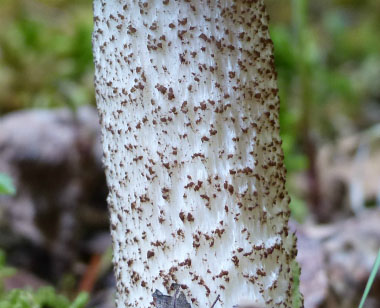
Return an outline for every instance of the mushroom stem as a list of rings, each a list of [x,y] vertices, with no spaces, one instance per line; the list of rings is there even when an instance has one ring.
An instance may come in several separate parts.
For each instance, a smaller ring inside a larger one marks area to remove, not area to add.
[[[179,1],[95,0],[93,46],[96,71],[95,80],[97,102],[102,130],[105,166],[109,191],[109,204],[119,307],[154,307],[152,293],[158,289],[172,295],[171,284],[178,284],[191,307],[212,307],[216,297],[221,307],[232,308],[248,298],[250,303],[281,308],[292,307],[292,276],[291,265],[296,255],[296,237],[288,231],[289,198],[285,188],[285,171],[279,133],[278,109],[279,103],[272,44],[268,31],[268,17],[262,0],[189,0]]]

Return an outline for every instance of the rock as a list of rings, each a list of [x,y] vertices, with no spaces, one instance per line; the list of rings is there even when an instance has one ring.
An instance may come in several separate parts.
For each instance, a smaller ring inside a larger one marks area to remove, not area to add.
[[[71,261],[78,241],[79,229],[78,221],[81,217],[81,213],[96,213],[96,209],[100,210],[104,218],[102,225],[107,224],[107,219],[105,199],[106,193],[106,185],[101,163],[102,152],[100,142],[100,134],[96,110],[89,107],[82,107],[75,113],[67,109],[49,110],[29,110],[12,113],[0,118],[0,171],[9,174],[14,180],[17,191],[16,196],[0,196],[0,206],[6,217],[4,221],[14,234],[20,235],[30,240],[36,245],[42,247],[66,264]]]
[[[360,213],[368,205],[375,205],[380,206],[380,123],[366,131],[351,136],[345,137],[333,144],[322,147],[318,153],[317,164],[320,186],[320,194],[322,199],[321,220],[329,221],[336,220],[337,217],[344,218]]]
[[[333,224],[322,226],[304,225],[298,227],[299,249],[299,261],[302,267],[301,282],[301,290],[304,294],[305,300],[305,308],[333,308],[337,307],[344,308],[353,308],[358,306],[377,254],[380,244],[380,208],[362,211],[357,217]],[[378,273],[366,304],[367,308],[380,307],[380,274]]]
[[[328,294],[328,282],[325,263],[325,256],[321,242],[318,238],[314,238],[306,234],[300,226],[297,233],[298,243],[298,255],[297,260],[301,267],[300,286],[300,290],[304,297],[304,302],[305,308],[318,308],[324,301]]]

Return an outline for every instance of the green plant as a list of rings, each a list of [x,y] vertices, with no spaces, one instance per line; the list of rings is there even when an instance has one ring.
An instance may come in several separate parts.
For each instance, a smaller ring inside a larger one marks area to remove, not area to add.
[[[361,300],[359,306],[359,308],[362,308],[370,290],[375,278],[380,266],[380,250],[379,248],[378,254],[373,267],[370,275],[366,286]]]
[[[46,108],[67,106],[73,109],[81,105],[93,103],[93,67],[91,45],[92,20],[91,13],[91,0],[84,0],[70,1],[66,0],[54,1],[47,0],[41,1],[5,0],[0,2],[0,26],[3,30],[0,34],[0,114],[23,108]]]
[[[11,178],[7,175],[3,173],[0,173],[0,195],[14,195],[16,192],[16,190],[13,184],[13,182]]]
[[[53,287],[43,287],[34,292],[33,290],[23,289],[15,289],[0,295],[0,308],[80,308],[85,307],[88,300],[88,294],[83,292],[78,295],[76,299],[72,302],[62,295],[57,294]]]
[[[4,278],[14,275],[16,271],[15,269],[7,266],[6,263],[5,253],[0,249],[0,308],[84,308],[88,301],[88,294],[82,291],[72,302],[64,296],[57,293],[54,288],[49,286],[45,287],[42,287],[36,291],[29,289],[14,289],[9,291],[5,291],[4,286]]]
[[[5,254],[1,249],[0,252],[0,298],[3,292],[4,288],[4,286],[3,279],[10,276],[14,275],[16,271],[14,268],[6,266],[6,259]]]

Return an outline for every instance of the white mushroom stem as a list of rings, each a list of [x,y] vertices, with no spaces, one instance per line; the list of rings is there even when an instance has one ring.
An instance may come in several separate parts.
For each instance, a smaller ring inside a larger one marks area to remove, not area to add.
[[[210,308],[219,294],[221,300],[214,306],[231,308],[243,301],[276,308],[292,306],[292,272],[290,266],[296,255],[295,237],[288,232],[289,198],[285,188],[285,171],[279,133],[278,111],[279,107],[272,44],[268,32],[268,18],[262,0],[239,1],[225,0],[154,0],[150,1],[124,0],[95,0],[93,45],[96,70],[96,94],[103,136],[104,160],[109,189],[109,203],[119,307],[154,307],[152,293],[157,289],[169,295],[171,283],[179,283],[192,307]]]

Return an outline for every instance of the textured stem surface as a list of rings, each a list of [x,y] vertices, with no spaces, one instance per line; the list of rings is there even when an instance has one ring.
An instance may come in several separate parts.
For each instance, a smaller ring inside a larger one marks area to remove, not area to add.
[[[296,252],[295,236],[288,232],[289,198],[285,188],[285,171],[279,133],[278,111],[279,105],[272,45],[268,31],[268,18],[262,1],[202,0],[156,0],[152,1],[120,0],[94,0],[95,27],[93,36],[96,92],[103,137],[104,161],[110,194],[108,199],[110,211],[118,295],[118,307],[154,307],[152,293],[157,289],[170,294],[171,283],[178,283],[192,307],[210,308],[219,294],[221,300],[214,306],[230,308],[244,300],[267,307],[291,307],[292,295],[291,268]]]

